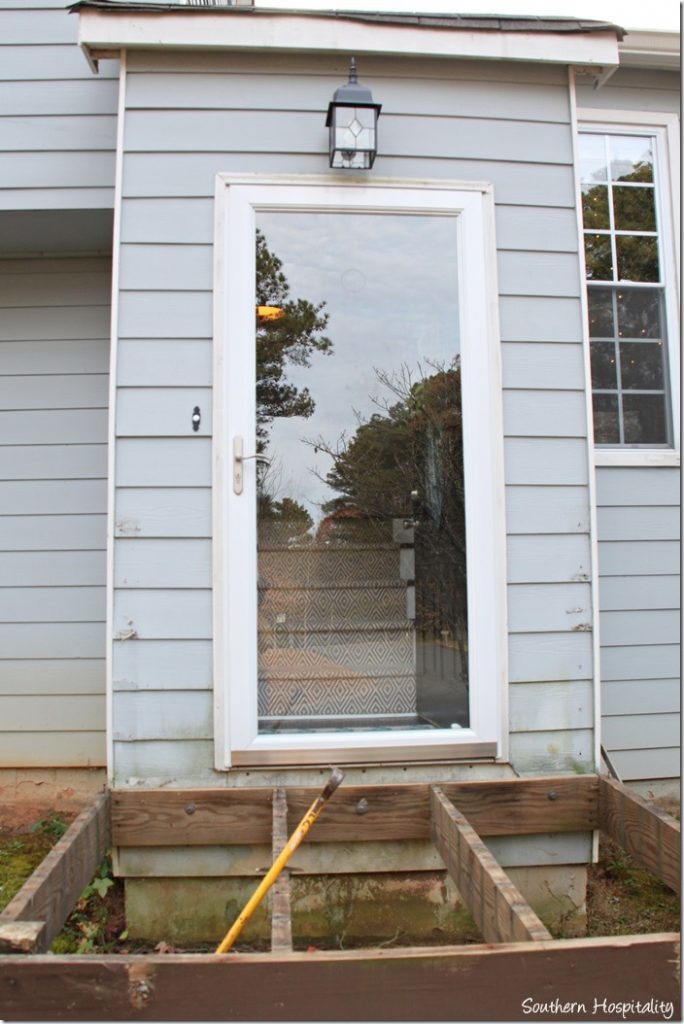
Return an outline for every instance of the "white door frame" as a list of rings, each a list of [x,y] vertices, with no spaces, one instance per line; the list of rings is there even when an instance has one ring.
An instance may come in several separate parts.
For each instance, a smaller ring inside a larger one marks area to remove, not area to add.
[[[326,176],[273,177],[217,175],[215,217],[213,509],[214,664],[215,766],[219,770],[248,765],[313,764],[507,757],[507,645],[502,403],[492,188],[487,183],[431,182],[378,179],[372,181]],[[255,452],[255,213],[258,209],[361,211],[449,215],[454,216],[458,259],[468,586],[470,727],[421,731],[259,734],[257,724],[257,572],[255,496],[256,462],[244,462],[244,493],[236,495],[233,485],[233,437],[242,435],[246,453]]]

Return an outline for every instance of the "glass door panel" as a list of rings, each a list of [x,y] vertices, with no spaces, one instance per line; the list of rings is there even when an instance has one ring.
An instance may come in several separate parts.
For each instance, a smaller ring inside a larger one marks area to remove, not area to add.
[[[257,211],[256,312],[258,695],[259,732],[266,733],[339,730],[463,728],[469,726],[467,596],[456,218],[446,214],[274,211]]]

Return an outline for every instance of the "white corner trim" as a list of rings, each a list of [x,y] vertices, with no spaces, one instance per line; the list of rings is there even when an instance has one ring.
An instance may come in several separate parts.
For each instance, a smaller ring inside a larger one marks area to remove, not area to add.
[[[516,60],[606,67],[619,64],[618,43],[614,32],[556,34],[539,32],[502,32],[415,28],[399,25],[360,23],[343,17],[329,18],[265,11],[249,14],[195,14],[168,12],[160,13],[132,12],[125,17],[120,10],[113,12],[84,8],[79,13],[79,43],[89,58],[95,60],[121,48],[178,48],[316,52],[471,58],[490,60]]]
[[[597,770],[601,763],[601,744],[602,736],[600,614],[597,492],[593,444],[594,428],[590,352],[589,322],[587,289],[584,283],[586,275],[578,146],[578,111],[576,101],[576,88],[575,73],[572,67],[569,71],[569,89],[576,202],[575,208],[578,237],[578,254],[581,277],[580,299],[582,318],[582,340],[585,383],[584,390],[587,434],[588,489],[590,534],[589,539],[591,566],[592,632],[593,686],[593,758]],[[598,849],[598,832],[594,831],[592,856],[597,859]]]
[[[120,64],[115,172],[111,297],[109,383],[108,434],[106,572],[106,648],[105,655],[106,677],[106,753],[108,782],[112,784],[114,779],[113,680],[114,576],[116,468],[116,420],[119,300],[120,245],[123,166],[123,145],[127,79],[125,50],[121,54]]]

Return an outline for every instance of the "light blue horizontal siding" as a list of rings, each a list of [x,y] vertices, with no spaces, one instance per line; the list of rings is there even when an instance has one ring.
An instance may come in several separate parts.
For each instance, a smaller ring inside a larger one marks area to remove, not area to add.
[[[101,259],[46,259],[0,260],[0,500],[0,765],[7,767],[58,765],[81,766],[104,763],[105,560],[108,325],[110,281],[110,261]]]
[[[53,694],[58,696],[83,693],[104,696],[105,676],[104,660],[97,658],[78,657],[74,658],[48,659],[32,658],[3,660],[0,678],[0,693],[4,695],[13,695],[22,694],[39,696]]]
[[[113,680],[114,690],[127,691],[132,690],[211,689],[213,672],[211,642],[203,640],[143,640],[137,638],[124,641],[116,641],[114,645],[116,668]]]
[[[119,436],[169,437],[173,436],[194,438],[211,436],[212,426],[212,393],[210,388],[188,388],[178,387],[167,389],[156,387],[118,388],[117,408],[121,423]],[[195,407],[200,409],[200,421],[197,431],[193,429],[192,419]]]
[[[586,489],[581,486],[569,486],[562,484],[554,486],[546,486],[535,481],[532,486],[514,485],[506,486],[506,517],[508,534],[551,534],[559,536],[564,534],[589,533],[589,509],[586,499]]]
[[[601,676],[604,681],[613,680],[656,679],[674,677],[680,674],[679,650],[677,642],[652,646],[647,643],[624,646],[601,646]]]
[[[507,389],[536,389],[554,392],[565,390],[573,390],[584,391],[584,357],[581,345],[546,343],[504,342],[501,347],[502,357],[503,387]]]
[[[656,747],[648,745],[640,749],[626,750],[613,750],[610,754],[611,760],[620,777],[628,782],[635,781],[677,779],[680,775],[680,744],[669,747]],[[645,736],[643,741],[647,744],[651,741],[651,736]]]
[[[515,74],[509,74],[505,91],[494,81],[483,80],[481,73],[473,80],[466,79],[470,70],[462,63],[460,73],[451,66],[449,78],[426,76],[414,80],[410,92],[397,74],[397,63],[391,68],[377,59],[365,58],[364,74],[372,74],[378,90],[382,92],[383,114],[453,117],[456,109],[461,117],[487,119],[493,116],[514,120],[566,123],[569,117],[568,95],[564,83],[548,84],[542,92],[536,83],[511,81]],[[129,109],[147,109],[158,105],[159,95],[163,93],[167,104],[178,109],[233,110],[242,108],[247,94],[253,110],[274,110],[273,82],[255,70],[255,60],[239,53],[231,64],[208,74],[208,62],[190,54],[184,59],[182,72],[159,71],[160,63],[154,60],[154,74],[143,74],[136,70],[139,61],[134,58],[128,84],[127,103]],[[338,74],[328,66],[327,74],[296,75],[296,63],[278,55],[272,55],[284,70],[289,69],[287,89],[281,95],[281,109],[286,112],[297,111],[319,112],[326,108],[331,93],[338,84]],[[410,67],[401,61],[406,71]]]
[[[83,379],[77,374],[60,374],[57,383],[54,375],[36,375],[31,376],[9,375],[0,378],[0,407],[4,410],[37,410],[55,408],[83,408]],[[100,407],[107,404],[108,392],[108,376],[104,374],[93,374],[88,381],[88,391],[87,400],[93,403],[94,407]],[[59,388],[55,390],[55,383],[59,384]]]
[[[602,683],[602,708],[605,716],[646,715],[679,712],[681,703],[681,684],[678,678],[668,679],[609,680]]]
[[[211,244],[213,237],[214,204],[211,198],[151,198],[129,199],[122,213],[121,238],[123,244],[139,243],[146,245],[173,244],[177,246]],[[540,206],[506,206],[500,203],[495,212],[498,249],[503,252],[507,250],[520,251],[523,245],[527,251],[575,253],[577,249],[577,228],[574,210]]]
[[[679,776],[679,765],[672,753],[679,743],[680,637],[680,513],[679,504],[680,470],[674,467],[598,467],[597,478],[600,583],[600,618],[602,693],[602,740],[621,776],[632,781]]]
[[[207,197],[213,195],[215,175],[219,171],[227,173],[296,174],[316,174],[322,171],[321,153],[328,149],[324,132],[315,151],[301,154],[244,151],[237,153],[227,150],[219,154],[202,152],[192,153],[171,151],[163,155],[164,174],[156,179],[160,157],[155,153],[135,152],[127,154],[124,168],[123,187],[124,198],[161,197]],[[547,207],[572,207],[574,200],[574,180],[571,166],[557,163],[528,165],[524,163],[515,164],[496,160],[456,158],[448,159],[419,155],[410,160],[385,154],[377,158],[375,167],[382,176],[458,180],[486,180],[493,184],[499,202],[509,205],[539,206],[540,201]]]
[[[101,513],[106,506],[106,480],[70,480],[60,479],[47,481],[0,481],[0,508],[3,514],[24,514],[41,515],[49,508],[50,514],[81,513]]]
[[[536,90],[556,87],[565,92],[567,84],[565,69],[553,65],[511,62],[479,62],[467,59],[437,58],[423,62],[417,71],[414,59],[369,55],[363,59],[366,74],[390,81],[397,79],[403,109],[410,110],[410,97],[406,100],[404,79],[412,77],[411,88],[421,89],[421,82],[432,83],[436,92],[453,87],[452,83],[480,83],[486,88],[494,83],[494,95],[500,98],[501,88],[495,83],[505,83],[506,88],[528,83]],[[152,77],[153,89],[159,75],[172,74],[181,76],[199,74],[204,83],[211,81],[214,74],[249,74],[254,79],[264,78],[273,97],[273,80],[264,75],[264,63],[261,53],[216,50],[202,53],[134,49],[129,54],[129,71],[132,76],[144,71]],[[342,57],[332,62],[328,54],[311,54],[281,53],[275,50],[269,54],[268,71],[283,82],[318,75],[329,78],[330,82],[338,82],[341,67],[346,73],[347,67]],[[154,89],[158,98],[161,90]],[[430,104],[435,101],[431,93]]]
[[[59,462],[55,462],[53,445],[15,445],[8,448],[0,448],[0,479],[8,480],[39,480],[55,479],[63,481],[77,479],[105,478],[107,471],[107,449],[105,444],[91,443],[66,445],[61,453]]]
[[[635,111],[654,111],[679,114],[680,79],[677,71],[659,71],[630,68],[621,68],[616,71],[604,86],[596,90],[591,82],[582,81],[577,90],[577,103],[581,107]]]
[[[187,386],[210,387],[212,382],[212,342],[208,339],[138,339],[129,338],[120,340],[118,352],[118,381],[121,386],[147,386],[166,387]]]
[[[0,552],[0,580],[6,581],[11,580],[14,587],[62,587],[70,585],[76,579],[79,586],[101,586],[105,576],[105,551],[91,550],[79,551],[69,550],[67,551],[36,551]]]
[[[211,537],[211,489],[207,487],[186,488],[120,487],[117,491],[116,499],[117,513],[115,523],[115,532],[118,537],[165,538]]]
[[[64,7],[52,7],[30,0],[24,4],[0,8],[0,210],[107,208],[113,206],[114,163],[118,93],[118,62],[104,61],[101,75],[95,78],[77,44],[78,20]]]
[[[598,514],[603,741],[620,776],[630,781],[679,777],[679,693],[681,674],[679,655],[680,477],[679,468],[650,466],[616,467],[600,466],[596,472]],[[680,82],[676,72],[621,68],[598,91],[585,79],[577,90],[578,106],[633,111],[654,111],[679,114]]]
[[[507,562],[508,580],[512,583],[527,583],[531,582],[546,583],[588,581],[591,574],[591,561],[589,540],[586,535],[562,535],[525,534],[523,535],[509,535],[507,546]]]
[[[205,540],[177,539],[171,540],[162,539],[152,540],[121,540],[118,545],[115,585],[123,589],[197,588],[210,589],[212,584],[212,574],[211,541]]]
[[[287,117],[274,117],[275,110],[236,109],[219,111],[202,109],[188,111],[162,108],[158,105],[143,111],[129,109],[126,116],[125,147],[130,154],[169,151],[176,153],[218,151],[248,153],[319,154],[327,149],[327,131],[319,110],[308,112],[290,111]],[[382,120],[382,152],[386,157],[495,160],[499,162],[522,162],[546,165],[567,164],[571,162],[571,139],[565,124],[514,121],[491,118],[479,120],[459,117],[456,110],[451,120],[453,131],[445,133],[443,119],[427,115],[410,118],[384,112]]]
[[[573,679],[591,678],[593,669],[592,637],[589,631],[568,631],[564,630],[557,633],[547,632],[510,634],[508,648],[509,658],[509,679],[511,683],[532,681],[541,682]]]
[[[213,197],[216,172],[322,173],[327,142],[320,112],[327,103],[338,69],[328,57],[274,55],[266,75],[257,55],[130,53],[124,142],[116,482],[115,622],[114,667],[117,778],[189,776],[216,782],[208,717],[211,676],[210,504],[211,450],[209,418],[213,321]],[[504,347],[507,510],[510,568],[509,601],[512,731],[519,736],[515,766],[523,771],[592,761],[591,623],[587,431],[570,117],[566,82],[556,69],[444,61],[417,64],[388,57],[363,64],[384,104],[376,172],[381,176],[490,181],[495,191],[501,330]],[[158,689],[172,694],[157,725],[152,711]],[[200,435],[191,433],[190,417],[195,404],[203,410]]]

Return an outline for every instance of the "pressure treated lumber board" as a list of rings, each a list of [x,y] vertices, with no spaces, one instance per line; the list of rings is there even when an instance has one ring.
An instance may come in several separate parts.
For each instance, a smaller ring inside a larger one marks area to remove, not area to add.
[[[271,843],[272,790],[264,788],[228,788],[219,790],[207,788],[177,791],[128,789],[112,790],[112,827],[115,846],[209,845]],[[597,827],[598,777],[573,775],[442,784],[444,795],[459,807],[480,836],[515,835],[586,831]],[[307,838],[307,842],[420,839],[430,839],[430,801],[428,785],[410,784],[393,786],[340,786]],[[319,792],[314,788],[287,788],[288,828],[291,832]],[[361,816],[356,809],[362,798],[368,807]]]
[[[544,941],[553,938],[464,816],[446,798],[438,786],[431,787],[432,830],[433,840],[449,872],[486,942]]]
[[[599,781],[599,827],[624,849],[641,867],[651,872],[674,891],[679,893],[681,880],[680,857],[680,824],[669,815],[653,807],[623,784],[613,779],[601,777]]]
[[[292,938],[290,892],[290,870],[285,866],[273,885],[271,892],[271,952],[283,953],[292,951]],[[285,790],[278,788],[273,791],[272,858],[274,862],[284,848],[288,838],[287,823],[287,800]]]
[[[654,935],[497,945],[298,953],[281,956],[267,954],[33,957],[0,957],[0,1015],[6,1020],[57,1021],[130,1020],[143,1021],[496,1021],[543,1020],[584,1021],[664,1019],[664,1013],[640,1011],[639,1004],[673,1003],[672,1020],[680,1019],[677,934]],[[556,1001],[566,1009],[560,1014],[529,1011],[532,1005]]]
[[[44,927],[36,929],[32,952],[45,952],[73,909],[81,893],[93,876],[104,855],[110,840],[109,815],[109,793],[103,793],[79,815],[0,915],[0,939],[9,942],[11,934],[16,934],[15,925],[21,921],[37,925],[44,922]]]

